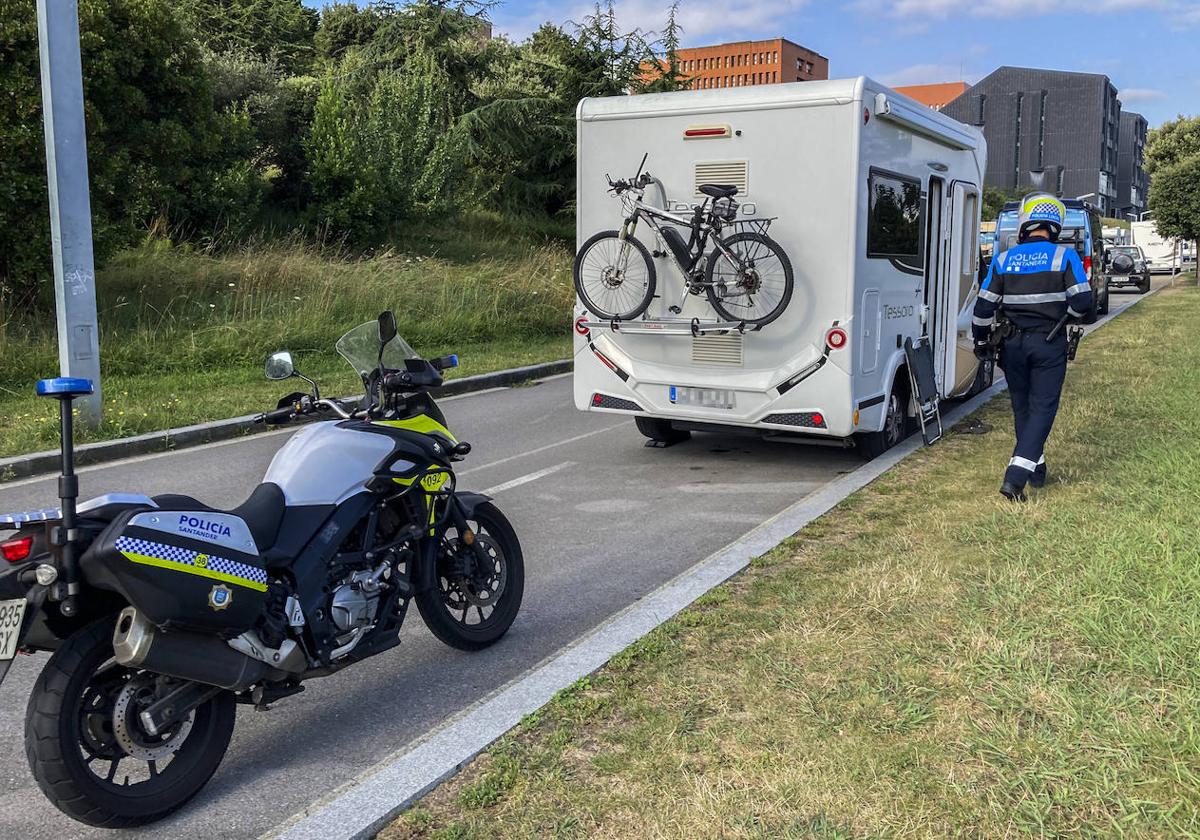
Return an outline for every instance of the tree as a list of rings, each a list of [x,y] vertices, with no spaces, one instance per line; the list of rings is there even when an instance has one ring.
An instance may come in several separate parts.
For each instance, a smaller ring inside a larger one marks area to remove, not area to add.
[[[1018,190],[1006,190],[1002,188],[991,186],[985,186],[983,191],[982,210],[982,217],[986,220],[993,220],[997,219],[1006,202],[1018,200],[1024,194]]]
[[[689,85],[689,77],[683,71],[678,51],[683,30],[677,19],[679,0],[675,0],[669,8],[667,23],[659,43],[663,51],[663,57],[653,64],[659,68],[657,75],[650,71],[653,77],[643,88],[644,92],[668,92],[686,89]]]
[[[641,89],[643,68],[646,63],[656,63],[657,59],[645,33],[637,28],[624,32],[618,24],[613,0],[606,0],[605,4],[596,3],[591,14],[585,16],[582,22],[575,24],[577,45],[597,59],[601,73],[590,96],[608,96],[636,92]]]
[[[1149,132],[1145,154],[1145,165],[1148,173],[1153,174],[1160,168],[1172,166],[1194,155],[1200,154],[1200,116],[1189,118],[1181,116],[1176,120],[1168,122]]]
[[[329,64],[340,60],[348,49],[363,47],[373,41],[381,21],[381,15],[374,6],[361,7],[353,2],[336,2],[322,9],[319,25],[314,38],[314,46],[318,61]]]
[[[233,223],[254,209],[257,184],[247,162],[252,146],[247,116],[240,108],[224,112],[215,107],[201,46],[171,0],[83,0],[79,7],[90,191],[97,262],[160,219],[167,228],[207,232]],[[18,0],[0,5],[0,92],[0,228],[0,285],[21,301],[32,302],[50,286],[49,219],[40,93],[35,1]]]
[[[1200,182],[1200,151],[1177,162],[1164,166],[1160,165],[1155,173],[1150,189],[1150,207],[1153,212],[1158,233],[1165,238],[1177,238],[1195,243],[1196,254],[1200,254],[1200,191],[1197,187]]]
[[[314,54],[313,40],[318,26],[318,12],[304,6],[301,0],[178,0],[181,11],[188,17],[201,41],[215,52],[249,52],[263,59],[274,59],[287,74],[301,73],[311,67]]]

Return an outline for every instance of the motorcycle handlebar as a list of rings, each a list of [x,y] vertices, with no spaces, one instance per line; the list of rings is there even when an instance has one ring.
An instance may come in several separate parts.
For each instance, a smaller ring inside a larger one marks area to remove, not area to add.
[[[271,425],[279,425],[287,423],[293,418],[294,412],[294,407],[286,407],[258,415],[255,419],[256,423],[265,423]]]
[[[441,386],[444,380],[440,373],[423,371],[418,372],[405,371],[386,374],[381,381],[384,391],[396,393],[415,390],[421,388],[429,388]]]

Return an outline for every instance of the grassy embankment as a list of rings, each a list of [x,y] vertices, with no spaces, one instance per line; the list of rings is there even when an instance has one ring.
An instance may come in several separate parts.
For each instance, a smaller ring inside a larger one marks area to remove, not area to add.
[[[269,409],[290,387],[262,379],[262,362],[271,350],[291,349],[299,367],[332,394],[356,393],[360,384],[332,347],[341,334],[391,306],[396,312],[401,333],[423,355],[459,352],[462,365],[452,375],[462,376],[569,356],[571,307],[570,250],[561,238],[480,215],[436,230],[416,230],[391,250],[355,260],[296,242],[258,244],[231,251],[207,252],[155,243],[120,254],[97,274],[105,414],[102,427],[79,434],[82,441],[119,437]],[[0,313],[0,456],[53,448],[57,443],[56,404],[32,395],[35,380],[58,372],[53,314]]]
[[[1193,408],[1200,386],[1200,291],[1193,287],[1163,291],[1083,342],[1048,452],[1052,482],[1023,507],[1003,501],[996,491],[1012,445],[1008,400],[998,397],[978,414],[986,434],[958,434],[912,457],[571,689],[382,833],[380,838],[653,837],[1180,837],[1200,835],[1200,416]]]

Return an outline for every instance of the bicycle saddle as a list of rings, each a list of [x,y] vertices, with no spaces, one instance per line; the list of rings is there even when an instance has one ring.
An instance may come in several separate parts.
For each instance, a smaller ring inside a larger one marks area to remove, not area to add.
[[[735,185],[704,184],[699,187],[699,191],[703,194],[715,198],[723,198],[730,197],[737,194],[739,188]]]

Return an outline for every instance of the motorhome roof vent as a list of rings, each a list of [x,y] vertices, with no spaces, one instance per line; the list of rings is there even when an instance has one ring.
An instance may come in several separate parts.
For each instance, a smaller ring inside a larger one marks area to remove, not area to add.
[[[704,334],[693,336],[691,357],[693,364],[713,366],[742,367],[743,363],[743,335],[735,333],[723,335],[719,334]]]
[[[699,161],[694,164],[694,195],[698,197],[702,195],[699,190],[701,184],[710,184],[733,185],[738,186],[738,199],[748,194],[748,163],[745,159],[737,161]]]

